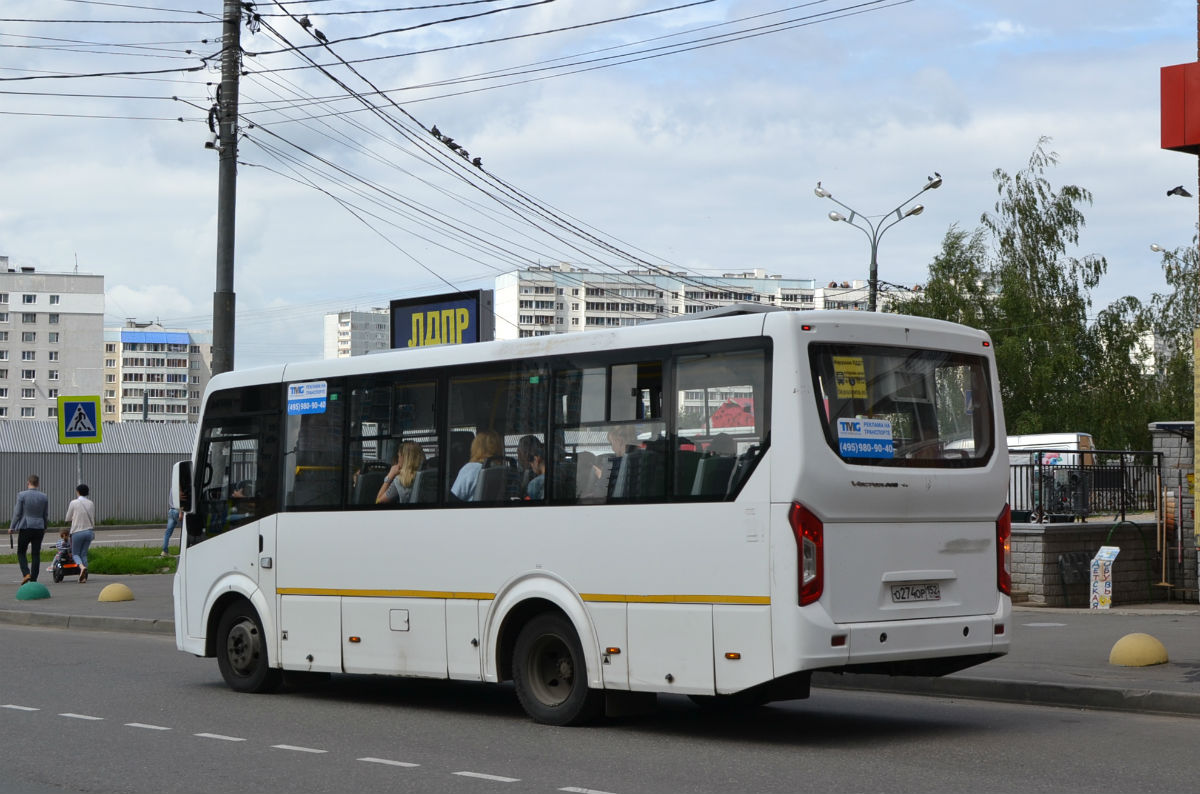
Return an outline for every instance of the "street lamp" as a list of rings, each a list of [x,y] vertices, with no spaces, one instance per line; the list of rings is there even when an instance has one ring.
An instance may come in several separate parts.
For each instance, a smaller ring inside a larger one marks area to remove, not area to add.
[[[840,221],[848,223],[866,234],[870,242],[871,261],[870,259],[868,311],[876,312],[878,287],[878,271],[877,254],[879,241],[885,231],[906,218],[921,214],[925,208],[920,204],[905,209],[904,207],[926,191],[940,187],[943,181],[941,176],[935,171],[933,176],[927,178],[926,184],[916,193],[885,214],[878,216],[878,220],[874,222],[868,217],[838,200],[818,182],[813,192],[817,197],[829,199],[849,212],[848,216],[836,211],[829,212],[828,216],[831,221]]]

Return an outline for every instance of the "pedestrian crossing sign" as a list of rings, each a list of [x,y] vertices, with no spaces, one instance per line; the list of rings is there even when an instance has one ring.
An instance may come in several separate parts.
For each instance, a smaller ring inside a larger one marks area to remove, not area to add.
[[[100,398],[96,396],[59,396],[57,400],[58,408],[58,439],[60,444],[98,443],[102,441],[102,426],[100,420]]]

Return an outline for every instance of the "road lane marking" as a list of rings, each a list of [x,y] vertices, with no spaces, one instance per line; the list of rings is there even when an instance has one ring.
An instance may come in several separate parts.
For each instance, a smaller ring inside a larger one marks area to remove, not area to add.
[[[40,708],[24,706],[13,704],[4,704],[2,707],[6,709],[31,712],[40,710]]]
[[[459,771],[451,774],[467,777],[492,781],[497,782],[504,782],[508,783],[521,781],[520,779],[466,771]]]
[[[420,766],[420,764],[387,759],[371,757],[356,758],[356,760],[363,762],[373,763],[407,768]]]
[[[73,713],[60,713],[58,716],[67,718],[94,721],[99,721],[105,719],[102,717],[95,716]]]
[[[610,794],[612,793],[588,788],[574,787],[564,787],[557,790],[564,792],[568,792],[571,794]]]
[[[1065,626],[1068,624],[1056,622],[1031,622],[1020,624],[1024,627],[1042,628],[1061,627]]]
[[[300,746],[281,744],[271,746],[275,749],[277,749],[316,754],[323,754],[328,752],[327,750]]]
[[[166,731],[171,730],[169,727],[133,722],[124,724],[128,727],[151,730]]]
[[[202,738],[206,738],[225,741],[236,742],[243,742],[247,740],[245,738],[209,733],[196,733],[195,736]]]

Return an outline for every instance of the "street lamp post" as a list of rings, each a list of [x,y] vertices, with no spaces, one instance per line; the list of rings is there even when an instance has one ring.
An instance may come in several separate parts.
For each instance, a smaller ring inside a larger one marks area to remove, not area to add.
[[[873,222],[870,218],[838,200],[818,182],[814,190],[815,195],[820,198],[827,198],[849,212],[849,217],[833,210],[828,214],[829,220],[846,222],[866,234],[870,242],[870,258],[868,311],[873,312],[877,311],[878,271],[877,255],[879,242],[884,232],[906,218],[921,214],[925,208],[920,204],[904,209],[908,204],[926,191],[940,187],[943,181],[941,175],[934,171],[934,176],[927,178],[927,182],[919,191]]]

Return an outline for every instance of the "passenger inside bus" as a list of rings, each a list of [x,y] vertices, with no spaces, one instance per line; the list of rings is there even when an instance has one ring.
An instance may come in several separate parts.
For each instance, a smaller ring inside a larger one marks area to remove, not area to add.
[[[425,455],[421,446],[415,442],[407,441],[401,444],[397,450],[395,460],[383,480],[376,497],[376,504],[392,504],[407,503],[411,500],[414,481],[418,472],[425,464]]]
[[[532,476],[525,489],[525,498],[529,500],[540,501],[545,499],[545,473],[546,469],[544,445],[535,438],[528,452],[530,469]]]
[[[462,501],[487,501],[487,494],[478,493],[481,480],[485,479],[482,473],[486,465],[498,459],[503,467],[503,447],[499,434],[490,429],[478,432],[471,444],[469,461],[460,469],[451,488],[451,495]],[[503,477],[500,477],[501,493],[504,485]],[[501,468],[501,475],[505,474]]]

